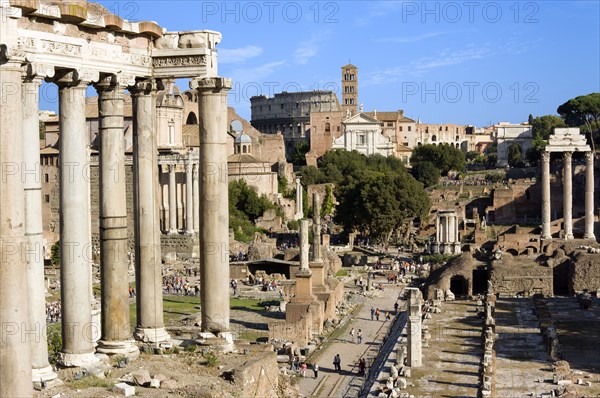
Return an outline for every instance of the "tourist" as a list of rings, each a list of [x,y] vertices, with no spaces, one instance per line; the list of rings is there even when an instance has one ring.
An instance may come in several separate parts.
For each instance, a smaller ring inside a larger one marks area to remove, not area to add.
[[[334,370],[339,371],[341,370],[341,360],[339,354],[336,354],[333,360]]]
[[[362,331],[360,328],[357,333],[357,343],[360,344],[362,343]]]
[[[353,342],[354,342],[355,330],[353,327],[350,332],[351,340]]]
[[[370,311],[371,317],[372,322],[374,320],[375,310],[372,306]]]
[[[394,314],[396,315],[398,311],[399,306],[398,302],[395,302],[394,307]]]
[[[318,375],[319,367],[317,363],[314,363],[313,366],[314,378],[317,379],[318,377]]]
[[[381,319],[379,319],[380,317],[380,312],[378,307],[375,311],[375,315],[378,322]]]
[[[360,358],[359,361],[359,374],[363,375],[365,374],[366,366],[366,362],[364,358]]]
[[[301,374],[304,379],[306,376],[307,365],[304,361],[304,363],[302,363],[301,368]]]

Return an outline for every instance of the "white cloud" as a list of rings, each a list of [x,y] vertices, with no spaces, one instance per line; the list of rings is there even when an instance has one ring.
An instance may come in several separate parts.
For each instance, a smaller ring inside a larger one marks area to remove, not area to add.
[[[297,48],[294,53],[294,57],[295,63],[302,65],[307,64],[311,58],[315,57],[319,52],[319,45],[324,42],[327,38],[331,36],[331,31],[321,31],[323,32],[314,33],[310,38],[306,40],[301,42]]]
[[[219,64],[241,64],[250,59],[258,56],[262,54],[264,50],[260,47],[251,45],[242,48],[228,49],[219,49]]]
[[[360,26],[364,26],[369,25],[372,21],[396,12],[397,11],[402,8],[404,1],[393,1],[387,0],[385,1],[375,1],[370,3],[369,11],[355,20],[355,25]]]
[[[286,61],[273,61],[258,66],[253,68],[237,68],[228,74],[236,82],[246,83],[253,82],[259,82],[273,74],[276,70],[280,68],[286,64]]]

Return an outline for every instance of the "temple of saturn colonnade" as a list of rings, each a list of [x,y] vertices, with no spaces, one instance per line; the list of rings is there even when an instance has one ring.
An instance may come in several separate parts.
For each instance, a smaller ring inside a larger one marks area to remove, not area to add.
[[[551,221],[550,168],[550,153],[557,152],[563,154],[563,236],[565,240],[574,239],[572,208],[573,201],[572,184],[573,173],[572,168],[572,152],[584,152],[586,161],[585,188],[585,218],[583,239],[595,239],[594,232],[594,154],[587,143],[585,136],[580,134],[579,128],[556,128],[551,136],[542,156],[542,230],[541,239],[552,240]]]
[[[0,162],[2,169],[0,195],[0,397],[32,396],[32,380],[51,380],[57,377],[49,364],[47,351],[41,207],[38,108],[39,89],[43,80],[58,85],[60,120],[60,217],[62,332],[61,366],[87,366],[96,363],[95,352],[136,356],[139,352],[133,338],[158,344],[169,339],[163,323],[157,148],[155,130],[155,100],[163,80],[191,78],[190,88],[197,90],[200,125],[199,170],[199,225],[202,315],[201,331],[229,339],[228,195],[226,138],[227,132],[227,94],[232,82],[217,75],[217,46],[222,34],[212,31],[167,32],[154,22],[130,22],[112,14],[98,4],[81,1],[74,3],[25,0],[1,0],[0,6]],[[100,148],[99,158],[101,291],[101,325],[92,320],[89,164],[85,118],[85,94],[91,84],[98,94]],[[123,122],[123,96],[126,89],[132,94],[134,109],[134,187],[137,306],[137,326],[133,332],[129,327],[127,232]],[[93,337],[98,329],[101,335],[96,347]]]

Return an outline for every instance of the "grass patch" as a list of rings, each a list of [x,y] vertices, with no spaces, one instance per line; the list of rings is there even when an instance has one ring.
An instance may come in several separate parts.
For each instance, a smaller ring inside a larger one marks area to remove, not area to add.
[[[347,269],[343,268],[337,271],[336,276],[337,277],[344,277],[348,276],[349,272]]]

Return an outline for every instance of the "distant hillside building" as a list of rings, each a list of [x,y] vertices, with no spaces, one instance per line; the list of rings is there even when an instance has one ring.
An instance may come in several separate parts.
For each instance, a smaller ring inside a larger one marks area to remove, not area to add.
[[[271,99],[263,95],[251,97],[251,125],[264,134],[274,134],[278,132],[282,133],[285,141],[286,157],[290,159],[295,145],[299,142],[309,142],[310,116],[312,112],[328,112],[341,110],[336,92],[330,91],[311,91],[309,92],[283,92],[275,95]]]
[[[382,123],[378,120],[364,113],[359,113],[342,121],[343,130],[341,135],[333,141],[332,149],[344,149],[348,151],[357,151],[365,155],[370,155],[379,154],[383,156],[391,156],[394,151],[394,146],[390,138],[384,135],[382,131]]]

